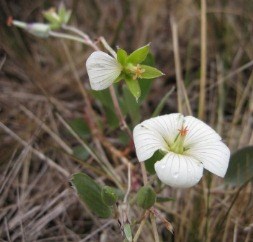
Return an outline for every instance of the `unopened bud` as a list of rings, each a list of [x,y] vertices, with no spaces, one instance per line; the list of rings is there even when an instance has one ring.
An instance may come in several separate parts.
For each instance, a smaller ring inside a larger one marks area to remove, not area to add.
[[[153,206],[156,201],[156,195],[152,187],[148,186],[143,186],[145,187],[140,188],[138,192],[137,193],[137,205],[142,208],[144,209],[148,209]]]
[[[46,24],[40,23],[34,23],[30,24],[27,24],[27,31],[32,34],[39,37],[46,38],[49,36],[50,26]]]
[[[109,186],[104,186],[102,189],[101,193],[102,201],[103,201],[105,205],[110,206],[114,205],[117,201],[118,199],[118,195],[114,188],[113,188]]]
[[[13,20],[12,23],[15,26],[24,29],[30,33],[34,35],[39,37],[46,38],[49,36],[50,26],[46,24],[40,23],[33,23],[27,24],[27,23],[15,20]]]

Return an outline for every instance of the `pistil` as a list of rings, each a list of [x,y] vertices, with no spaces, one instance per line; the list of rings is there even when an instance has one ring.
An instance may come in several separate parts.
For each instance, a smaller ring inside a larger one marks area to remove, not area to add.
[[[175,153],[179,154],[183,154],[184,150],[184,141],[188,131],[187,129],[187,125],[185,128],[182,124],[182,128],[178,130],[179,132],[175,139],[174,143],[170,146],[170,150],[174,152]]]

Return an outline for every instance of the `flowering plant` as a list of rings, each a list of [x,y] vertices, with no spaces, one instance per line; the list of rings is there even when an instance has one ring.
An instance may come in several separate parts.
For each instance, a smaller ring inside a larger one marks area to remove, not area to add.
[[[86,62],[86,67],[91,89],[99,91],[109,88],[113,108],[121,125],[116,124],[129,135],[126,150],[131,150],[133,140],[137,157],[140,162],[143,187],[138,178],[133,190],[133,163],[129,159],[132,153],[128,152],[126,156],[122,154],[126,151],[119,150],[110,139],[106,139],[103,135],[105,119],[100,119],[93,108],[93,104],[88,93],[83,84],[79,82],[80,78],[76,79],[84,97],[88,118],[87,124],[91,132],[90,137],[94,139],[95,152],[84,142],[85,138],[76,132],[62,119],[61,120],[64,125],[82,145],[88,155],[93,160],[97,162],[101,170],[105,172],[105,179],[93,179],[90,175],[82,173],[74,174],[70,180],[80,198],[93,213],[103,218],[116,217],[128,241],[137,241],[146,219],[150,217],[154,233],[155,241],[159,241],[159,236],[157,231],[155,217],[159,218],[172,233],[172,225],[154,208],[159,201],[158,196],[161,190],[153,179],[148,178],[144,163],[153,158],[153,167],[159,179],[167,185],[177,188],[188,188],[197,184],[203,175],[203,170],[205,169],[221,177],[225,176],[229,163],[230,151],[221,138],[212,128],[200,120],[192,116],[184,116],[178,112],[148,119],[136,125],[132,132],[124,117],[128,115],[134,114],[121,109],[122,100],[112,86],[115,82],[124,81],[130,93],[127,95],[123,86],[123,93],[126,97],[123,101],[127,103],[128,111],[134,109],[136,102],[129,102],[134,98],[138,101],[142,91],[139,83],[165,75],[146,61],[150,53],[150,44],[137,49],[129,54],[123,48],[118,48],[116,52],[111,48],[103,38],[99,39],[104,47],[110,54],[100,50],[98,43],[93,41],[87,34],[72,26],[67,25],[72,12],[61,5],[58,11],[51,9],[44,12],[44,17],[49,22],[29,24],[12,19],[11,24],[24,29],[34,35],[45,38],[52,37],[73,40],[86,45],[93,49]],[[110,157],[126,165],[127,172],[122,172],[123,176],[127,173],[127,177],[121,178],[115,170],[103,149],[105,146]],[[133,238],[132,233],[134,225],[130,218],[130,210],[141,219],[141,223]],[[135,204],[145,211],[141,213],[136,209],[131,209]],[[85,173],[98,174],[87,169]],[[105,98],[106,105],[110,107],[109,100]],[[66,178],[67,171],[60,169]],[[50,164],[54,167],[58,166],[50,160]],[[112,185],[108,187],[106,183],[108,179]],[[154,157],[158,151],[160,158]],[[73,151],[68,150],[71,155],[75,155]],[[73,64],[75,78],[77,74]],[[135,113],[141,114],[139,108]],[[127,181],[127,186],[121,183]]]

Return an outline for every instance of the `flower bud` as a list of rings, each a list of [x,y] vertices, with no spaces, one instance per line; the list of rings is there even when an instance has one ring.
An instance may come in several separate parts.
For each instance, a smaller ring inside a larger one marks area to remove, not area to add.
[[[50,26],[48,24],[38,23],[33,23],[27,24],[27,23],[15,20],[13,20],[12,23],[15,26],[24,29],[30,33],[34,35],[39,37],[46,38],[49,36]]]
[[[27,31],[32,34],[39,37],[46,38],[49,36],[50,26],[46,24],[40,23],[34,23],[30,24],[27,24]]]
[[[142,208],[144,209],[148,209],[153,206],[156,201],[156,195],[152,187],[148,186],[143,186],[145,187],[140,188],[138,192],[137,193],[137,205]]]
[[[118,199],[118,195],[114,188],[108,186],[104,186],[102,189],[101,193],[102,201],[103,201],[105,205],[110,206],[114,205],[117,201]]]

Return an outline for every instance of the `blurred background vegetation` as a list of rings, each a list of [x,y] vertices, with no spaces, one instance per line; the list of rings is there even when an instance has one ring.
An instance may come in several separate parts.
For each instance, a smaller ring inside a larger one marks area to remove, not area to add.
[[[140,173],[133,146],[121,131],[107,92],[96,93],[90,92],[85,62],[92,50],[78,43],[51,38],[40,39],[14,27],[6,26],[6,19],[10,16],[23,22],[43,22],[42,11],[59,5],[60,1],[27,1],[1,0],[0,5],[0,94],[0,233],[1,241],[123,241],[118,224],[111,220],[99,220],[80,203],[68,183],[69,175],[79,171],[84,171],[99,181],[109,184],[113,182],[81,145],[82,139],[109,163],[113,173],[119,176],[120,184],[125,188],[127,183],[126,166],[110,149],[112,145],[123,156],[128,157],[134,165],[132,172],[134,190],[141,185]],[[89,34],[94,40],[103,35],[113,48],[119,46],[130,52],[150,42],[152,51],[157,68],[163,71],[166,75],[153,81],[146,99],[137,105],[129,100],[125,106],[124,101],[130,98],[124,89],[118,88],[118,92],[123,94],[122,105],[127,121],[131,127],[142,120],[150,117],[164,96],[169,93],[159,114],[177,112],[177,90],[170,92],[176,85],[175,50],[172,39],[172,22],[177,25],[178,37],[178,46],[181,65],[180,70],[194,117],[198,115],[199,86],[201,61],[200,56],[201,41],[200,36],[200,1],[184,0],[180,1],[152,0],[94,0],[66,0],[65,4],[72,12],[70,24]],[[225,1],[212,0],[207,2],[207,74],[205,116],[205,121],[218,131],[233,152],[243,147],[253,145],[253,91],[253,76],[252,72],[253,58],[253,0]],[[174,197],[175,201],[162,204],[157,208],[173,224],[175,231],[173,236],[169,233],[162,222],[158,220],[159,233],[163,241],[253,241],[253,207],[252,182],[247,182],[240,186],[233,186],[208,173],[196,187],[185,190],[167,188],[163,190],[163,196]],[[110,145],[106,142],[99,145],[90,130],[92,123],[78,81],[87,91],[102,132]],[[138,241],[153,241],[152,234],[147,228]],[[72,136],[64,123],[68,123],[81,136],[81,141]],[[134,211],[132,219],[139,220],[138,211]]]

